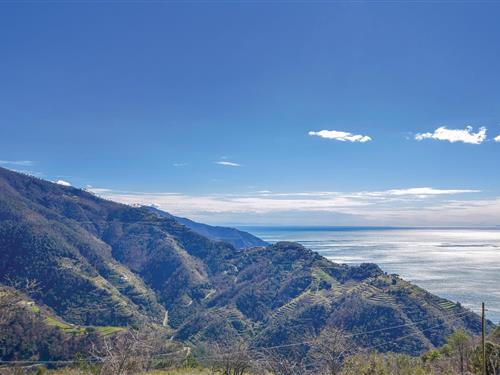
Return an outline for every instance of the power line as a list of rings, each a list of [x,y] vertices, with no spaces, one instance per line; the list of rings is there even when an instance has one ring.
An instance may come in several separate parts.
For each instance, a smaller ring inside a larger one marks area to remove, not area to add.
[[[92,358],[87,359],[71,360],[16,360],[12,361],[0,360],[0,364],[4,363],[9,364],[64,364],[76,363],[82,361],[95,362],[99,362],[103,361]],[[342,335],[342,337],[349,338],[374,333],[410,326],[413,326],[429,320],[428,318],[420,321],[404,324],[356,333],[352,334]],[[248,351],[269,350],[285,348],[303,345],[314,345],[315,340],[309,340],[300,342],[278,345],[249,349]],[[460,318],[468,314],[475,314],[471,311],[465,311],[465,312],[443,316],[444,319],[453,318],[452,320],[444,321],[435,326],[418,331],[420,332],[425,332],[429,330],[434,329],[447,323],[455,322]],[[166,353],[157,355],[154,357],[171,357],[185,350],[182,350],[171,353]],[[414,333],[394,339],[393,341],[398,341],[416,334]],[[230,352],[222,353],[221,355],[239,354],[242,351]],[[367,350],[387,344],[387,342],[363,349]],[[196,359],[206,359],[215,358],[212,356],[201,356]]]
[[[314,342],[316,341],[310,340],[312,341],[307,341],[295,343],[287,344],[265,347],[261,347],[247,350],[247,352],[252,351],[266,350],[270,350],[303,345],[309,345],[315,348]],[[224,356],[235,354],[240,354],[245,352],[241,351],[237,351],[235,352],[227,352],[216,355],[196,357],[197,360],[217,359]],[[447,323],[451,323],[457,321],[464,313],[456,315],[454,319],[439,323],[439,324],[429,328],[419,331],[419,333],[425,332],[434,329],[438,328],[443,325]],[[393,342],[401,340],[413,336],[417,336],[416,332],[411,334],[405,335],[392,340]],[[368,350],[388,344],[391,341],[387,341],[380,344],[375,345],[367,348],[363,348],[363,350]],[[348,337],[347,335],[343,337]]]
[[[397,326],[390,327],[364,332],[354,334],[346,336],[347,337],[352,337],[361,335],[366,334],[379,332],[392,329],[399,328],[416,325],[421,323],[429,321],[429,319],[424,319],[426,320],[422,320],[415,322],[404,324]],[[467,311],[465,312],[444,316],[445,319],[451,317],[458,317],[463,316],[467,314],[473,314],[475,313],[471,311]]]
[[[423,320],[394,326],[371,330],[362,332],[358,332],[351,334],[343,335],[344,338],[349,338],[369,334],[374,333],[381,332],[394,329],[417,325],[424,322],[428,322],[430,319],[423,319]],[[457,313],[444,316],[442,317],[446,319],[452,317],[459,317],[464,316],[468,314],[476,314],[471,311],[464,311],[466,312]],[[306,344],[309,342],[301,342],[303,343],[291,344],[283,344],[286,345],[297,345]]]
[[[419,321],[405,324],[394,326],[368,331],[345,335],[343,337],[347,338],[359,336],[372,333],[380,332],[393,329],[400,328],[407,326],[411,326],[419,324],[428,321],[428,319]],[[308,341],[279,345],[268,347],[263,347],[259,349],[277,349],[282,348],[302,345],[314,343],[314,340],[310,340]],[[449,315],[443,318],[455,317],[459,317],[473,312],[466,311],[461,313]]]
[[[429,328],[419,331],[419,333],[420,333],[432,330],[438,328],[447,323],[451,323],[457,321],[461,317],[457,317],[454,319],[450,320],[446,322],[442,322],[439,324]],[[390,343],[387,341],[376,345],[370,346],[366,348],[362,348],[365,350],[370,350]],[[412,336],[416,336],[416,332],[411,334],[405,335],[400,337],[393,340],[391,341],[399,341]]]
[[[264,347],[259,347],[246,350],[248,351],[271,350],[275,349],[279,349],[303,345],[309,345],[314,346],[315,340],[309,340],[307,341],[300,342]],[[418,324],[429,320],[428,319],[417,322],[410,323],[403,325],[388,327],[376,330],[374,330],[347,335],[342,336],[347,338],[366,334],[378,332],[391,329],[400,328],[404,326],[409,326]],[[475,314],[469,310],[465,312],[450,315],[443,317],[446,319],[451,317],[456,319],[454,319],[442,322],[436,326],[418,331],[420,332],[424,332],[435,328],[445,324],[448,322],[452,322],[456,321],[461,317],[467,314]],[[221,353],[222,356],[226,355],[237,354],[241,354],[241,351],[234,352]],[[203,356],[201,357],[197,357],[197,359],[206,359],[217,358],[213,356]],[[396,341],[416,334],[407,335],[393,340]]]

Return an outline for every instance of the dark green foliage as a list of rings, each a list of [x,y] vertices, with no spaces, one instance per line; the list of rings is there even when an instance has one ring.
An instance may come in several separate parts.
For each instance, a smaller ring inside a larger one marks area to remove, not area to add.
[[[474,333],[480,332],[479,318],[471,313],[450,321],[446,316],[467,312],[464,308],[434,296],[393,275],[387,275],[374,264],[364,264],[358,267],[335,264],[295,243],[284,242],[269,246],[239,250],[226,243],[213,241],[191,230],[173,218],[159,216],[147,208],[136,208],[104,200],[82,190],[61,186],[0,168],[0,282],[29,279],[38,281],[40,291],[32,296],[40,306],[47,306],[67,322],[81,325],[112,326],[136,325],[145,322],[161,324],[168,310],[168,325],[176,330],[175,339],[198,343],[217,340],[219,336],[242,336],[254,345],[261,346],[299,341],[306,335],[316,335],[328,324],[342,328],[346,332],[358,333],[401,325],[402,327],[357,337],[356,341],[359,346],[377,345],[378,350],[419,353],[443,342],[453,329],[462,328]],[[440,323],[439,329],[429,329]]]
[[[64,360],[73,357],[79,353],[88,356],[92,345],[98,345],[100,338],[99,334],[96,330],[87,332],[61,329],[66,325],[53,316],[50,312],[44,309],[36,308],[32,301],[18,292],[10,288],[0,287],[0,357],[2,361],[24,360],[45,361]]]
[[[174,219],[181,224],[189,228],[195,232],[205,237],[215,241],[221,241],[230,244],[238,249],[260,246],[267,246],[268,244],[259,238],[249,233],[232,228],[217,226],[213,226],[196,222],[186,218],[174,216],[150,206],[147,209],[161,217],[169,217]]]

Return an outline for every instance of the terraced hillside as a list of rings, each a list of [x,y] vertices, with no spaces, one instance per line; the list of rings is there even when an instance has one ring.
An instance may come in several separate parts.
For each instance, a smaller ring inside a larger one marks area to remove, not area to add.
[[[447,335],[459,327],[478,334],[480,327],[479,317],[457,305],[433,295],[395,276],[386,274],[375,265],[367,263],[357,267],[336,264],[295,243],[279,243],[273,246],[237,249],[227,243],[211,241],[169,217],[160,217],[146,208],[136,208],[101,199],[83,190],[55,184],[0,168],[0,282],[35,280],[41,289],[31,296],[38,307],[52,311],[66,324],[81,326],[122,327],[143,322],[168,326],[175,331],[174,339],[195,342],[212,341],[226,335],[243,337],[256,346],[279,345],[303,341],[305,337],[315,337],[327,325],[336,325],[352,335],[360,346],[376,346],[378,350],[418,353],[435,345],[441,345]]]
[[[22,292],[10,287],[0,286],[0,356],[2,361],[10,361],[19,359],[40,361],[51,360],[62,360],[75,357],[78,353],[82,354],[91,350],[92,345],[96,345],[105,337],[124,330],[124,327],[104,326],[82,326],[66,322],[45,306],[39,305]]]
[[[434,346],[442,345],[446,337],[459,327],[479,334],[480,322],[477,316],[458,305],[435,296],[407,282],[395,275],[387,275],[374,264],[366,264],[356,267],[335,264],[297,244],[283,242],[270,247],[247,250],[231,263],[233,267],[225,273],[216,277],[217,292],[202,302],[206,307],[202,316],[194,315],[179,327],[177,337],[181,339],[193,338],[202,341],[233,332],[248,338],[257,346],[273,346],[305,341],[304,337],[315,337],[326,325],[334,325],[352,334],[359,346],[374,346],[383,351],[418,353]],[[397,329],[386,329],[396,325]]]

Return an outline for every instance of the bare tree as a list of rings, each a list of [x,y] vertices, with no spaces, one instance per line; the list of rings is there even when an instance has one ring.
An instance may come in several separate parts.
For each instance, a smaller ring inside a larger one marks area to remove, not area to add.
[[[354,345],[346,337],[345,333],[340,329],[330,326],[326,326],[317,337],[311,340],[311,348],[309,352],[309,355],[313,361],[319,368],[322,373],[332,375],[340,374],[345,357],[353,353]]]
[[[244,340],[238,339],[222,338],[216,343],[211,345],[210,352],[211,350],[212,355],[209,362],[213,370],[218,371],[224,375],[243,375],[251,369],[252,365],[252,360],[248,345]]]
[[[184,349],[176,350],[175,345],[160,334],[155,329],[143,328],[138,330],[128,330],[105,338],[99,346],[94,346],[92,353],[94,361],[101,364],[101,375],[130,375],[151,370],[154,364],[164,358],[168,358],[170,362],[177,360],[181,361],[186,354]]]
[[[302,355],[299,353],[294,353],[293,350],[281,351],[278,349],[261,349],[258,360],[259,366],[263,373],[269,373],[276,375],[303,375],[311,373],[310,369],[308,369],[306,356]]]

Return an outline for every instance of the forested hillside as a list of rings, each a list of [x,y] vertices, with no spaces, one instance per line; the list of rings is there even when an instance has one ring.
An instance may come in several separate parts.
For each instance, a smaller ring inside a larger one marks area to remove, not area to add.
[[[271,246],[237,249],[229,244],[208,239],[169,217],[162,217],[146,208],[136,208],[101,199],[83,190],[60,185],[0,168],[0,283],[13,289],[27,280],[37,285],[37,290],[23,292],[40,309],[65,324],[81,327],[123,327],[149,325],[172,331],[172,340],[198,347],[230,338],[235,338],[255,347],[296,344],[307,338],[319,337],[328,327],[335,327],[351,335],[355,346],[380,350],[417,354],[443,344],[447,336],[459,328],[476,335],[480,330],[480,318],[457,304],[435,296],[393,275],[388,275],[375,265],[369,264],[353,267],[333,263],[298,244],[283,242]],[[27,354],[20,348],[19,357]],[[296,350],[306,350],[297,344]]]
[[[238,249],[242,249],[250,247],[263,246],[269,245],[261,239],[249,233],[233,228],[218,226],[214,226],[201,223],[185,218],[171,215],[168,213],[156,208],[149,206],[146,207],[151,211],[161,217],[169,217],[184,225],[199,234],[215,241],[220,241],[228,243]]]

